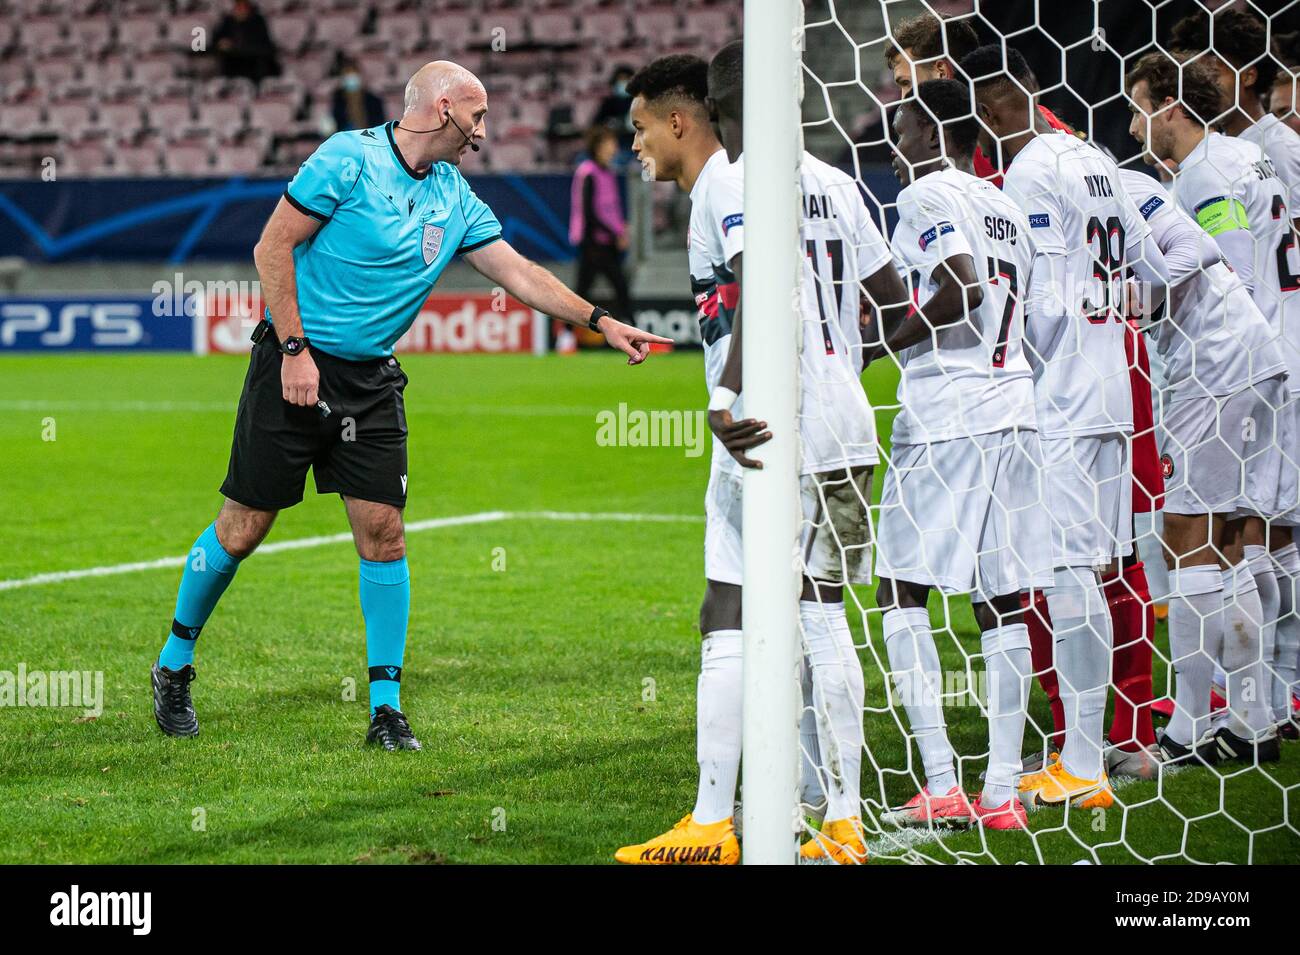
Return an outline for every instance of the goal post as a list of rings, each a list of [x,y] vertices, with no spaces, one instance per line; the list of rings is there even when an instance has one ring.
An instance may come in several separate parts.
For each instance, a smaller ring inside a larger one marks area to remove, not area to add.
[[[773,439],[751,453],[764,467],[745,472],[743,491],[743,799],[744,863],[749,864],[794,864],[798,851],[794,820],[798,782],[800,712],[798,610],[800,579],[798,543],[800,520],[797,412],[800,318],[798,309],[801,124],[800,106],[802,6],[799,0],[769,0],[744,5],[744,88],[743,121],[751,148],[745,151],[744,214],[746,237],[741,298],[744,413],[767,423]]]

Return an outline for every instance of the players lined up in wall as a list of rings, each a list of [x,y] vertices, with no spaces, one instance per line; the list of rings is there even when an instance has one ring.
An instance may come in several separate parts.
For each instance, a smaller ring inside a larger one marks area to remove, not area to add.
[[[1133,110],[1132,133],[1167,182],[1117,163],[1036,102],[1037,80],[1016,49],[979,43],[968,25],[924,15],[895,27],[886,58],[905,97],[891,118],[899,220],[888,243],[877,229],[853,178],[803,153],[800,448],[804,518],[802,804],[807,821],[804,860],[854,864],[867,860],[860,788],[865,683],[845,613],[843,585],[870,582],[873,544],[887,663],[926,777],[915,797],[880,817],[885,825],[977,825],[994,831],[1027,829],[1026,808],[1112,806],[1112,777],[1155,778],[1163,766],[1255,765],[1280,759],[1279,738],[1296,738],[1290,711],[1300,624],[1292,609],[1300,565],[1290,531],[1300,513],[1297,429],[1300,341],[1291,189],[1300,188],[1300,136],[1263,111],[1265,30],[1253,14],[1225,13],[1215,29],[1217,58],[1150,53],[1134,63],[1125,84]],[[741,478],[750,451],[771,437],[766,423],[744,417],[741,392],[743,221],[742,43],[732,42],[707,63],[686,55],[653,61],[631,80],[634,149],[646,169],[690,194],[689,276],[699,307],[715,449],[706,500],[702,663],[697,702],[698,796],[693,810],[668,832],[615,854],[628,864],[736,863],[740,850],[733,820],[741,745]],[[963,787],[941,706],[942,673],[926,602],[931,590],[971,597],[987,674],[988,763],[978,794]],[[1157,738],[1152,722],[1152,599],[1135,544],[1134,515],[1164,509],[1163,561],[1170,571],[1169,640],[1176,681],[1172,717]],[[899,402],[873,543],[868,505],[878,452],[873,417],[858,376],[876,360],[900,365]],[[1032,676],[1046,689],[1054,720],[1047,752],[1022,758]],[[1174,47],[1206,50],[1209,28],[1201,14],[1178,25]],[[1163,380],[1160,426],[1153,421],[1152,363]],[[1226,708],[1210,710],[1216,668],[1226,689]],[[1103,721],[1111,687],[1116,705],[1109,731]]]

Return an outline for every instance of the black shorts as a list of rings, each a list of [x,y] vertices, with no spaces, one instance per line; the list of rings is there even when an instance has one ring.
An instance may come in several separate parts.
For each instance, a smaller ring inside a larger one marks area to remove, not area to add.
[[[319,371],[319,396],[331,410],[327,416],[319,408],[291,405],[282,398],[281,367],[283,357],[272,334],[267,334],[253,349],[238,409],[227,476],[220,490],[224,496],[243,505],[262,510],[281,510],[302,501],[308,468],[313,470],[318,494],[334,493],[404,508],[406,500],[407,466],[407,430],[403,394],[407,379],[395,357],[353,362],[312,349],[311,354]]]

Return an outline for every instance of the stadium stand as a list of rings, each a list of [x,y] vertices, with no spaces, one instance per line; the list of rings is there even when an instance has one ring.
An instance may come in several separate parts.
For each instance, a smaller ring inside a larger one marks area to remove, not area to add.
[[[546,137],[548,119],[556,107],[568,107],[578,128],[589,121],[607,90],[610,69],[618,60],[644,61],[667,52],[709,53],[740,29],[739,0],[682,0],[644,4],[626,0],[324,0],[265,0],[257,5],[277,46],[280,75],[255,83],[241,77],[221,76],[219,59],[210,48],[216,27],[230,4],[211,0],[0,0],[0,178],[26,178],[39,174],[41,158],[56,153],[67,160],[59,175],[114,176],[281,174],[291,171],[332,131],[330,104],[339,63],[347,55],[359,61],[367,86],[383,98],[388,116],[400,116],[405,79],[422,63],[451,58],[477,71],[496,100],[490,137],[480,162],[486,171],[567,169],[580,144],[579,137]]]

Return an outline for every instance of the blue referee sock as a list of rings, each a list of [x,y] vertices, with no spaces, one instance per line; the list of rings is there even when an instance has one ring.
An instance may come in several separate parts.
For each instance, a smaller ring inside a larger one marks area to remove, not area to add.
[[[371,714],[380,706],[386,704],[400,711],[400,684],[409,617],[410,587],[407,560],[403,558],[389,562],[360,561],[360,598],[366,632]]]
[[[159,666],[175,671],[193,663],[195,646],[199,634],[219,600],[233,578],[240,561],[227,553],[219,542],[214,522],[197,538],[190,552],[180,585],[170,634],[159,656]]]

